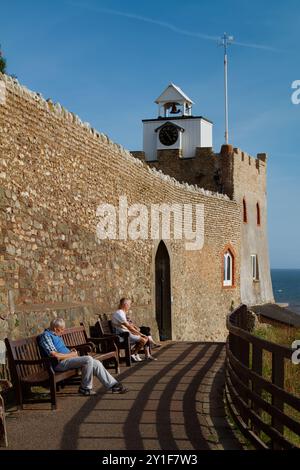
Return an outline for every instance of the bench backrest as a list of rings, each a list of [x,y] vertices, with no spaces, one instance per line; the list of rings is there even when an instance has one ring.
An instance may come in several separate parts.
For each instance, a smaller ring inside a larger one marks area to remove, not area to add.
[[[105,335],[109,335],[113,334],[113,330],[111,322],[111,320],[109,320],[106,314],[101,314],[100,313],[99,318],[97,323],[103,337]]]
[[[25,365],[24,364],[20,365],[15,363],[15,361],[20,360],[37,360],[41,359],[41,354],[38,345],[37,336],[16,340],[5,339],[5,343],[7,351],[9,365],[13,378],[17,373],[17,376],[23,378],[28,376],[39,372],[45,370],[45,366],[43,364]]]
[[[83,326],[75,327],[67,328],[65,329],[63,335],[62,333],[62,338],[64,342],[67,347],[85,344],[89,341],[88,340],[84,325]]]

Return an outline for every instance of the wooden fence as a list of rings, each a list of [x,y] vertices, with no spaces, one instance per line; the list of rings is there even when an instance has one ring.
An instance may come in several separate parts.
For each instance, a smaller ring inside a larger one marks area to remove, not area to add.
[[[285,388],[285,374],[287,362],[291,363],[292,349],[284,346],[269,342],[254,335],[247,331],[248,313],[246,305],[242,305],[227,316],[227,326],[229,334],[226,346],[226,362],[225,393],[227,405],[232,417],[242,433],[249,439],[256,448],[269,449],[288,449],[300,447],[300,398],[288,392]],[[270,354],[269,366],[268,377],[266,377],[264,365],[266,354]]]

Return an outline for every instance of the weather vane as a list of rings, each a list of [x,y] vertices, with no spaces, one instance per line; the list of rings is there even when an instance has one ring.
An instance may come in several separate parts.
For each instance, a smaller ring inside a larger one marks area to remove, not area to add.
[[[231,36],[226,33],[224,33],[222,37],[221,36],[219,45],[223,46],[224,48],[224,81],[225,103],[225,143],[228,144],[228,85],[227,66],[228,62],[227,55],[227,50],[228,46],[232,44],[234,39],[233,36]]]

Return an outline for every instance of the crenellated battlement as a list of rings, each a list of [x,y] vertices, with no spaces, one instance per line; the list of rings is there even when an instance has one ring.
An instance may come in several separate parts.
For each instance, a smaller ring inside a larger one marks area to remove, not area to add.
[[[259,193],[261,192],[265,192],[266,176],[267,162],[266,164],[267,156],[265,153],[259,153],[256,158],[238,148],[234,148],[232,157],[233,159],[233,193],[236,194],[247,189],[250,191]]]
[[[241,162],[244,162],[250,166],[254,167],[259,170],[261,168],[266,167],[267,159],[267,154],[265,153],[258,153],[256,158],[250,155],[246,152],[237,147],[234,147],[233,150],[234,158],[239,158]]]
[[[249,191],[252,193],[263,194],[266,190],[266,181],[267,159],[266,153],[258,153],[256,158],[237,147],[234,148],[230,145],[223,145],[220,152],[222,177],[224,186],[225,193],[229,195],[232,198],[239,200],[245,192]]]

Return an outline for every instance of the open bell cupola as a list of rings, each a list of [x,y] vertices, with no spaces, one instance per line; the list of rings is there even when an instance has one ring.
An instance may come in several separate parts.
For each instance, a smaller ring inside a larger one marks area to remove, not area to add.
[[[176,85],[171,82],[155,101],[158,106],[158,117],[154,119],[143,119],[143,125],[144,129],[143,134],[143,147],[146,161],[152,161],[157,160],[157,150],[179,150],[183,158],[194,158],[197,147],[212,147],[212,122],[201,116],[192,116],[192,109],[193,101]]]
[[[171,83],[155,101],[158,105],[158,117],[172,117],[177,115],[182,116],[191,116],[192,106],[193,102],[179,87],[172,83]]]

